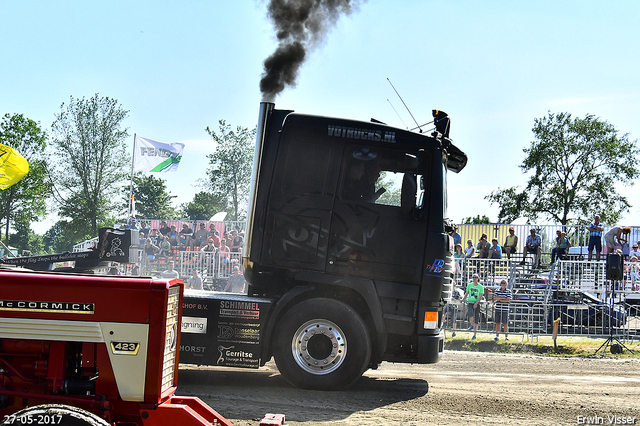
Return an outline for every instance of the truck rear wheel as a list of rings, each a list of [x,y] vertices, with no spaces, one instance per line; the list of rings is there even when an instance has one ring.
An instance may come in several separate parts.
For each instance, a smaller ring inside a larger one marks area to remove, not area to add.
[[[334,390],[350,386],[359,379],[369,365],[371,354],[371,345],[368,331],[361,317],[352,309],[340,301],[323,298],[318,298],[305,301],[296,305],[286,312],[279,322],[274,335],[274,358],[280,372],[288,382],[299,388],[319,390]]]
[[[2,425],[16,424],[25,425],[29,424],[40,425],[46,424],[49,425],[72,426],[110,426],[110,423],[94,414],[85,410],[72,406],[53,404],[46,404],[26,408],[4,418]]]

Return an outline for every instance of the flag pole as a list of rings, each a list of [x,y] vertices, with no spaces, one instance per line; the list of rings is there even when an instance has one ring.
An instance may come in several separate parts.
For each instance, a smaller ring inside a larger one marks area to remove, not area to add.
[[[127,222],[131,216],[132,211],[133,189],[133,177],[134,171],[136,144],[136,133],[134,133],[133,150],[131,169],[130,187],[129,200],[129,208],[128,210],[129,214],[129,218],[127,218]]]

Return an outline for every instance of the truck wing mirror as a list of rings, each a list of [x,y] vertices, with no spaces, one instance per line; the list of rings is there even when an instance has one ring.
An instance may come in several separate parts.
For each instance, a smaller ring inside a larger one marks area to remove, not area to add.
[[[416,178],[414,174],[405,173],[403,179],[401,193],[401,211],[404,213],[410,213],[415,206],[416,194],[417,189]]]

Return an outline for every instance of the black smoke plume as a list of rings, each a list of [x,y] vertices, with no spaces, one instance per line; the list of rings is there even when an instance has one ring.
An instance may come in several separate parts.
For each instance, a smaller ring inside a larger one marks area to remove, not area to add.
[[[273,101],[276,95],[289,86],[295,86],[299,69],[306,57],[307,52],[322,43],[327,32],[337,21],[342,14],[350,14],[361,0],[270,0],[268,7],[268,15],[274,26],[279,44],[275,52],[264,61],[264,71],[260,84],[260,89],[264,99]]]

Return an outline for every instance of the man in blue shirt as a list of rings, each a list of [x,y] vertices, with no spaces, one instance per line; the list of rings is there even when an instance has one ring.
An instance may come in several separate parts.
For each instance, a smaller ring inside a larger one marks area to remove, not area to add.
[[[535,228],[531,228],[530,233],[526,240],[526,244],[523,251],[523,255],[524,257],[521,263],[521,265],[525,264],[526,257],[528,252],[534,253],[534,267],[540,267],[541,243],[541,237],[536,234]]]
[[[588,257],[588,261],[591,261],[594,248],[596,249],[596,260],[600,261],[600,256],[602,249],[602,235],[604,228],[600,221],[600,216],[596,215],[594,218],[594,222],[590,224],[589,228]]]
[[[489,250],[489,258],[492,259],[502,259],[502,247],[498,244],[498,240],[494,238],[493,240],[492,238],[492,245],[490,249]]]
[[[462,236],[458,233],[457,228],[456,226],[454,229],[454,231],[452,236],[454,241],[454,247],[455,245],[456,244],[461,244]]]

